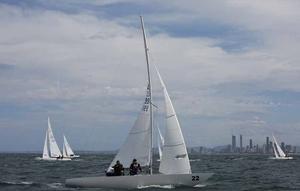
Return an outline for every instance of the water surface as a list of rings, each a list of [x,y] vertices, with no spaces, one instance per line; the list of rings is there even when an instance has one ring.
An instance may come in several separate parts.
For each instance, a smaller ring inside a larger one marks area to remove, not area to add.
[[[269,190],[300,190],[300,157],[296,155],[295,160],[269,160],[268,156],[258,155],[190,155],[192,168],[193,172],[212,172],[216,174],[209,180],[205,186],[194,188],[177,188],[174,190],[220,190],[224,191],[243,190],[260,190],[264,191]],[[99,176],[104,175],[104,171],[111,161],[114,155],[106,154],[82,154],[80,160],[66,161],[44,161],[36,160],[37,154],[0,154],[0,190],[11,191],[21,190],[38,191],[59,190],[66,191],[70,190],[77,191],[112,190],[118,189],[88,189],[66,188],[64,184],[65,179],[69,178],[87,176]],[[146,188],[141,190],[165,190],[171,188]],[[159,163],[154,162],[156,172]]]

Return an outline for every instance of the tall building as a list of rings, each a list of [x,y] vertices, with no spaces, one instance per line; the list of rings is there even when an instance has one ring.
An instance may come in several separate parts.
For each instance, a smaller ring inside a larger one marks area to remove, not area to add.
[[[286,148],[285,150],[285,143],[283,142],[281,142],[281,148],[285,153]]]
[[[243,146],[242,135],[240,135],[240,152],[243,152]]]
[[[251,138],[249,141],[249,146],[251,150],[253,147],[253,143]]]
[[[236,136],[232,135],[232,144],[231,151],[234,152],[236,151]]]
[[[270,144],[269,137],[266,137],[266,153],[269,153],[270,151]]]

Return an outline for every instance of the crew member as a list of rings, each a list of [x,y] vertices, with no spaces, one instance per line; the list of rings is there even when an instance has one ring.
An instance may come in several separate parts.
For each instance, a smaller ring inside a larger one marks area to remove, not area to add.
[[[136,175],[142,171],[142,169],[140,165],[137,161],[138,160],[134,159],[133,160],[130,166],[130,175]]]

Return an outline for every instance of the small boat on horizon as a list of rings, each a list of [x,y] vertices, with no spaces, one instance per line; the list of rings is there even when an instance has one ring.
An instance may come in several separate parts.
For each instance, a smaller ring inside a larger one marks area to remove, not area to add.
[[[75,155],[68,142],[65,136],[62,137],[64,137],[63,150],[63,155],[61,152],[59,148],[53,133],[51,126],[50,117],[48,117],[48,127],[46,133],[44,144],[43,152],[42,157],[38,157],[39,160],[54,161],[58,160],[61,161],[69,161],[73,158],[78,158],[79,156],[80,155]]]
[[[63,136],[63,157],[66,158],[71,158],[71,159],[75,158],[79,158],[81,156],[79,155],[75,155],[74,151],[73,151],[68,142],[66,137],[65,136],[64,134]]]
[[[273,139],[273,147],[274,157],[271,157],[271,159],[286,160],[290,160],[294,158],[286,155],[288,154],[284,153],[284,152],[278,143],[274,135],[272,135]]]

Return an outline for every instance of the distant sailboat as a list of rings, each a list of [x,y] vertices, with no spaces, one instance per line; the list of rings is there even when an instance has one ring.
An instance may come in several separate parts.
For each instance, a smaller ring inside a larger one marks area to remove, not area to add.
[[[272,158],[275,159],[293,159],[293,157],[288,157],[284,152],[278,143],[274,135],[272,135],[273,137],[273,150],[275,157]]]
[[[66,158],[72,158],[70,159],[75,158],[77,158],[81,157],[79,155],[75,155],[68,142],[64,134],[63,139],[64,139],[63,142],[63,157]]]
[[[44,143],[43,154],[41,159],[44,160],[72,160],[69,158],[63,158],[59,148],[56,141],[51,127],[50,119],[48,116],[48,129],[47,129]]]
[[[72,187],[108,188],[119,188],[126,189],[157,185],[162,186],[170,185],[175,186],[194,186],[205,182],[214,173],[192,173],[187,152],[185,143],[177,117],[170,98],[163,82],[159,74],[161,83],[163,87],[165,98],[166,116],[167,126],[166,126],[164,142],[162,150],[162,157],[160,162],[159,171],[162,174],[153,174],[152,169],[152,161],[153,155],[152,151],[153,145],[152,140],[153,130],[152,92],[148,51],[142,16],[141,21],[146,58],[148,79],[146,97],[138,117],[130,131],[127,138],[117,154],[111,163],[109,169],[119,160],[125,168],[128,168],[134,158],[145,168],[149,168],[149,174],[141,174],[137,176],[108,176],[90,177],[67,179],[66,181],[66,185]]]

